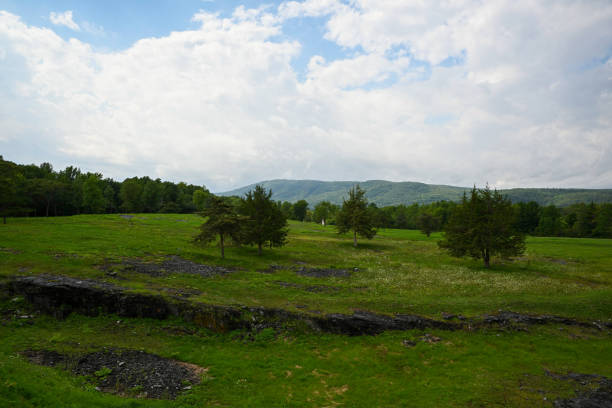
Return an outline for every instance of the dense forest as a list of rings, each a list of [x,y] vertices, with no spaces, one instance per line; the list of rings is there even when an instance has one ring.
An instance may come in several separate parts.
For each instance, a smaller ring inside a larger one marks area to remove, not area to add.
[[[72,166],[56,172],[50,163],[22,165],[3,160],[0,155],[0,216],[61,216],[92,213],[115,213],[119,212],[140,213],[188,213],[199,212],[206,208],[212,195],[205,187],[182,183],[175,183],[147,177],[132,177],[119,182],[96,173],[84,173]],[[579,203],[565,206],[541,205],[534,201],[524,202],[513,203],[515,214],[515,223],[518,230],[526,234],[548,236],[597,237],[612,237],[612,203]],[[380,207],[371,202],[368,207],[377,228],[422,229],[426,224],[432,231],[443,230],[453,210],[457,205],[455,201],[443,200],[426,204],[396,205]],[[305,200],[294,202],[284,201],[275,202],[286,218],[334,225],[340,206],[328,201],[319,202],[314,207]],[[225,199],[236,205],[240,201],[234,196]]]
[[[40,165],[21,165],[6,161],[0,156],[0,210],[3,216],[63,216],[90,213],[141,212],[189,213],[203,208],[207,198],[210,194],[205,187],[182,183],[176,183],[143,177],[126,178],[122,183],[109,178],[105,178],[99,173],[83,173],[78,168],[70,166],[56,172],[48,162]]]

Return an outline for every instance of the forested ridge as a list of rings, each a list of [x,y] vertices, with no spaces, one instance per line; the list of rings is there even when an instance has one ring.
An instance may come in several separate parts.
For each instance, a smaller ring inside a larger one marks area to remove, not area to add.
[[[414,182],[394,182],[382,180],[370,180],[362,182],[352,181],[285,180],[271,180],[255,183],[274,191],[273,199],[283,201],[295,202],[299,200],[305,200],[313,205],[323,201],[328,201],[334,204],[341,204],[346,193],[353,185],[358,184],[366,191],[366,197],[370,203],[374,203],[380,207],[396,205],[427,204],[440,201],[461,201],[464,192],[468,193],[473,186],[461,187],[445,185],[437,185]],[[514,188],[499,191],[510,198],[514,203],[534,201],[541,205],[546,206],[552,204],[558,206],[566,206],[579,203],[601,203],[612,202],[612,189],[544,188]],[[254,184],[219,194],[228,196],[241,195],[253,188]]]

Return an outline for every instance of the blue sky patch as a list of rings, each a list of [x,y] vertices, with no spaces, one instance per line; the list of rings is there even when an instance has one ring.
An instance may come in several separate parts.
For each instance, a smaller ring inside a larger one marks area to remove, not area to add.
[[[445,67],[451,67],[464,64],[466,60],[466,52],[467,51],[463,50],[462,51],[459,55],[455,56],[450,56],[438,64],[438,66]]]
[[[324,57],[327,63],[339,59],[346,58],[355,53],[355,51],[346,49],[339,46],[334,42],[325,39],[327,17],[301,17],[287,20],[283,25],[282,30],[281,40],[297,40],[301,45],[301,49],[299,55],[293,59],[292,64],[293,68],[297,75],[299,80],[302,81],[306,79],[307,69],[308,63],[313,56],[318,55]]]
[[[435,126],[441,126],[446,125],[458,119],[459,118],[455,115],[449,113],[447,114],[435,115],[429,116],[425,118],[424,122],[426,125]]]

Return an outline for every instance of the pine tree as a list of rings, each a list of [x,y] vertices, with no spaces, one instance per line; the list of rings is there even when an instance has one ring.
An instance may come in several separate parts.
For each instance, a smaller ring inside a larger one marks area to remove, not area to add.
[[[348,192],[349,196],[348,200],[344,199],[342,207],[338,213],[336,219],[336,227],[340,234],[345,233],[349,231],[353,231],[353,236],[354,246],[357,247],[357,234],[371,240],[377,232],[373,225],[372,213],[368,209],[367,199],[365,197],[365,192],[357,185]]]
[[[499,255],[503,257],[516,256],[522,254],[525,249],[525,236],[515,229],[514,214],[511,202],[494,189],[493,193],[488,187],[484,189],[472,189],[469,200],[464,193],[462,202],[453,212],[445,229],[444,239],[438,243],[440,247],[448,250],[452,256],[460,257],[470,256],[476,259],[483,259],[484,266],[489,268],[491,256]]]
[[[422,212],[417,219],[417,225],[420,231],[429,238],[432,232],[437,230],[440,226],[440,219],[427,212]]]
[[[597,213],[596,220],[596,226],[593,232],[595,237],[605,237],[612,238],[612,204],[608,203],[601,204]]]
[[[224,250],[225,240],[228,236],[235,242],[239,242],[240,238],[241,223],[245,221],[244,218],[237,215],[233,207],[221,198],[216,196],[211,195],[209,198],[209,206],[200,214],[208,219],[200,226],[200,233],[195,238],[195,242],[208,243],[214,240],[219,236],[219,242],[221,253],[221,257],[224,258]]]
[[[534,233],[541,236],[557,236],[561,235],[562,229],[561,217],[561,213],[557,207],[551,204],[551,205],[541,208],[540,217],[538,225]],[[575,219],[573,222],[575,223]]]
[[[596,217],[597,213],[596,208],[592,201],[589,205],[581,204],[578,211],[576,223],[575,223],[573,228],[575,233],[578,237],[588,237],[592,236],[593,232],[596,227]]]
[[[258,254],[261,255],[263,246],[268,245],[271,247],[284,245],[287,233],[287,221],[285,216],[282,211],[275,202],[271,199],[272,191],[268,191],[258,184],[254,190],[248,192],[241,200],[239,209],[239,213],[246,218],[242,226],[241,235],[241,242],[251,245],[257,245],[258,249]]]

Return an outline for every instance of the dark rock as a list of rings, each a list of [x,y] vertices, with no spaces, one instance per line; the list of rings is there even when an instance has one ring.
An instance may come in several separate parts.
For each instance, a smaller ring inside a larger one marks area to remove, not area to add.
[[[605,390],[601,388],[575,398],[567,399],[559,399],[554,402],[554,407],[559,408],[612,408],[612,388],[608,386]]]
[[[553,404],[555,408],[612,408],[612,380],[603,376],[591,374],[570,373],[563,375],[553,373],[546,371],[546,375],[559,380],[572,381],[581,385],[584,389],[577,391],[577,396],[573,398],[555,400]]]
[[[228,274],[235,271],[224,267],[201,264],[175,256],[171,256],[160,263],[150,262],[146,262],[139,259],[127,259],[119,263],[101,265],[101,269],[106,270],[108,273],[113,272],[117,269],[124,271],[130,271],[149,275],[154,277],[158,277],[176,273],[198,275],[202,277],[210,277]]]
[[[289,269],[281,265],[274,264],[270,264],[272,265],[269,265],[268,269],[258,270],[258,272],[262,273],[271,274],[275,273],[280,270],[287,269]]]
[[[311,292],[336,292],[340,290],[340,287],[324,285],[305,285],[296,283],[281,281],[275,281],[274,283],[280,286],[294,288]]]
[[[42,276],[19,277],[10,282],[9,288],[12,293],[22,295],[30,302],[41,310],[59,317],[63,317],[72,312],[95,316],[102,312],[128,317],[144,317],[162,319],[172,316],[177,316],[203,327],[222,332],[240,329],[248,329],[266,327],[279,327],[285,324],[302,323],[306,326],[316,330],[349,335],[377,334],[387,330],[402,330],[433,327],[442,328],[455,328],[452,324],[409,315],[386,316],[363,311],[356,311],[353,315],[333,314],[314,316],[286,311],[281,309],[254,307],[236,307],[200,304],[177,299],[167,299],[158,295],[135,293],[130,292],[125,288],[106,283],[88,280],[80,280],[67,277],[40,275]]]
[[[514,324],[537,325],[550,324],[552,323],[572,326],[595,327],[601,330],[603,328],[612,328],[612,322],[582,322],[577,320],[551,315],[531,315],[523,314],[507,311],[500,311],[495,315],[484,315],[481,322],[486,325],[504,326],[511,326]]]
[[[202,293],[200,290],[187,288],[175,288],[161,287],[163,288],[159,288],[159,290],[170,295],[174,297],[185,298],[192,297],[190,296],[198,295]]]
[[[125,291],[125,288],[102,282],[58,276],[41,275],[16,278],[10,284],[10,289],[13,293],[22,295],[38,309],[62,318],[74,311],[91,316],[97,316],[100,312],[113,313],[128,317],[145,317],[161,319],[168,317],[168,311],[167,304],[161,296],[131,293]]]
[[[418,316],[408,315],[399,315],[391,316],[376,314],[366,311],[355,311],[353,315],[337,314],[328,314],[321,318],[315,318],[316,324],[324,331],[335,333],[354,335],[373,334],[378,334],[388,330],[403,330],[433,328],[454,329],[456,327],[450,323],[442,322],[429,319]]]
[[[424,336],[420,337],[420,339],[422,342],[431,343],[429,344],[436,343],[437,343],[441,341],[441,338],[430,334],[428,333],[427,332]]]
[[[355,311],[352,315],[340,314],[313,315],[321,312],[311,311],[307,314],[272,308],[237,306],[227,306],[213,305],[191,302],[173,293],[171,297],[165,297],[158,295],[132,292],[125,288],[108,283],[57,276],[40,275],[14,278],[5,285],[10,295],[21,295],[39,310],[62,318],[72,312],[93,316],[103,313],[110,313],[125,317],[139,317],[163,319],[173,315],[202,327],[221,332],[225,332],[238,329],[257,330],[267,327],[275,328],[300,326],[326,332],[352,335],[377,334],[387,330],[404,330],[433,328],[451,330],[463,328],[470,330],[474,327],[488,327],[495,325],[512,329],[514,323],[541,324],[551,322],[592,327],[591,324],[553,316],[534,316],[502,311],[497,315],[487,315],[482,320],[456,323],[425,318],[420,316],[399,314],[394,316],[377,314],[367,311]],[[322,284],[315,287],[306,286],[306,290],[336,290]],[[294,285],[284,281],[283,285]]]
[[[414,341],[408,339],[404,339],[402,342],[402,344],[406,347],[412,347],[416,346],[417,343]]]
[[[310,268],[302,266],[296,269],[296,273],[303,276],[322,278],[337,277],[345,278],[350,276],[350,272],[345,269],[321,268]]]
[[[92,376],[98,388],[102,391],[125,395],[138,396],[152,398],[165,398],[174,399],[182,391],[186,389],[186,384],[196,384],[200,382],[200,376],[204,369],[191,364],[176,361],[140,351],[132,350],[109,350],[96,352],[78,356],[63,355],[53,351],[43,350],[34,351],[30,350],[23,353],[32,363],[49,366],[55,366],[69,370],[78,375]]]

